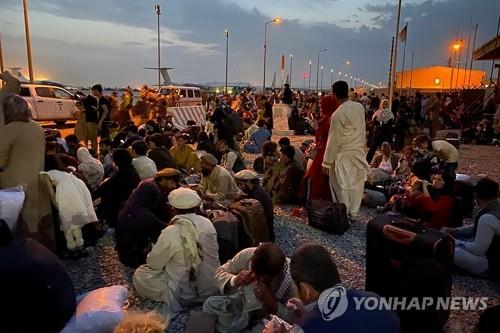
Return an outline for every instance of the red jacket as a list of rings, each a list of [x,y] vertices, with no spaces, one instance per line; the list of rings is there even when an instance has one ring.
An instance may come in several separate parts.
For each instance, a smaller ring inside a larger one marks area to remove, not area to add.
[[[407,198],[407,203],[410,208],[413,208],[422,219],[425,225],[430,228],[439,229],[448,225],[451,219],[453,206],[453,198],[448,195],[443,195],[435,200],[431,197],[425,197],[423,194],[415,196],[411,196]]]

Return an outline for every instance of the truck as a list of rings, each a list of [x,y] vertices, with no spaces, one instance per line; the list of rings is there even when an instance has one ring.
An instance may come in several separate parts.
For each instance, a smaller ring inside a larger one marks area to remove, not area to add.
[[[62,125],[69,120],[74,120],[74,115],[78,109],[76,105],[78,100],[77,97],[66,90],[60,87],[48,85],[36,84],[20,84],[20,90],[19,94],[32,106],[32,118],[36,121],[53,121],[58,125]]]

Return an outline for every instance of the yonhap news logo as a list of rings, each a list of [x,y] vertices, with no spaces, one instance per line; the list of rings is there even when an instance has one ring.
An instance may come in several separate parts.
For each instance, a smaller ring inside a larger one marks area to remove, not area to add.
[[[343,315],[346,311],[348,307],[348,301],[346,293],[346,289],[342,286],[336,286],[326,290],[322,292],[318,300],[318,305],[322,315],[322,318],[326,321],[330,321]]]
[[[342,316],[350,305],[356,311],[362,310],[367,311],[380,311],[384,310],[401,311],[447,311],[451,310],[476,311],[481,311],[487,308],[488,297],[389,297],[367,296],[355,296],[348,300],[346,288],[339,285],[323,291],[318,300],[318,306],[324,320],[331,321]]]

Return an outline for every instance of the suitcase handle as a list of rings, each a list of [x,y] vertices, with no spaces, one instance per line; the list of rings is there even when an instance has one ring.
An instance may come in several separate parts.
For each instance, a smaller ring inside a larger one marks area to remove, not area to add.
[[[382,231],[384,236],[388,239],[392,241],[406,245],[408,245],[412,243],[415,239],[417,235],[413,232],[401,229],[394,226],[388,225],[387,225],[383,227]]]

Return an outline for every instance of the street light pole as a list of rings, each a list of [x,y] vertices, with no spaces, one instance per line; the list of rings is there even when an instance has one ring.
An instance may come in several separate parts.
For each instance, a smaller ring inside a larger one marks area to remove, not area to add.
[[[32,54],[30,36],[29,20],[28,11],[28,0],[23,0],[24,15],[25,29],[26,37],[27,55],[28,61],[29,77],[30,83],[33,83],[34,79],[33,73]]]
[[[333,84],[334,78],[334,70],[332,67],[331,72],[331,82],[330,86],[334,85]]]
[[[320,91],[322,91],[323,77],[323,73],[324,67],[322,64],[321,69],[321,76],[320,87]]]
[[[308,90],[312,89],[311,88],[311,73],[312,65],[312,61],[309,61],[309,75]]]
[[[228,48],[229,30],[227,29],[225,29],[226,45],[226,50],[225,69],[225,91],[224,89],[225,94],[227,94],[228,84]]]
[[[293,59],[293,54],[290,54],[290,61],[289,78],[289,83],[291,89],[292,86],[292,75]]]
[[[317,61],[317,69],[316,86],[316,92],[318,92],[319,84],[318,86],[319,75],[319,71],[320,63],[319,65],[320,57],[320,53],[325,52],[328,50],[326,49],[320,49],[322,50],[318,50]]]
[[[263,69],[263,92],[265,95],[266,87],[266,83],[265,79],[266,75],[266,67],[267,47],[267,25],[271,23],[279,23],[281,19],[280,17],[277,17],[265,23],[264,42],[264,50]]]
[[[158,60],[157,58],[158,76],[158,90],[161,90],[161,68],[160,39],[160,17],[161,13],[159,4],[155,4],[155,10],[157,17],[157,53]]]

